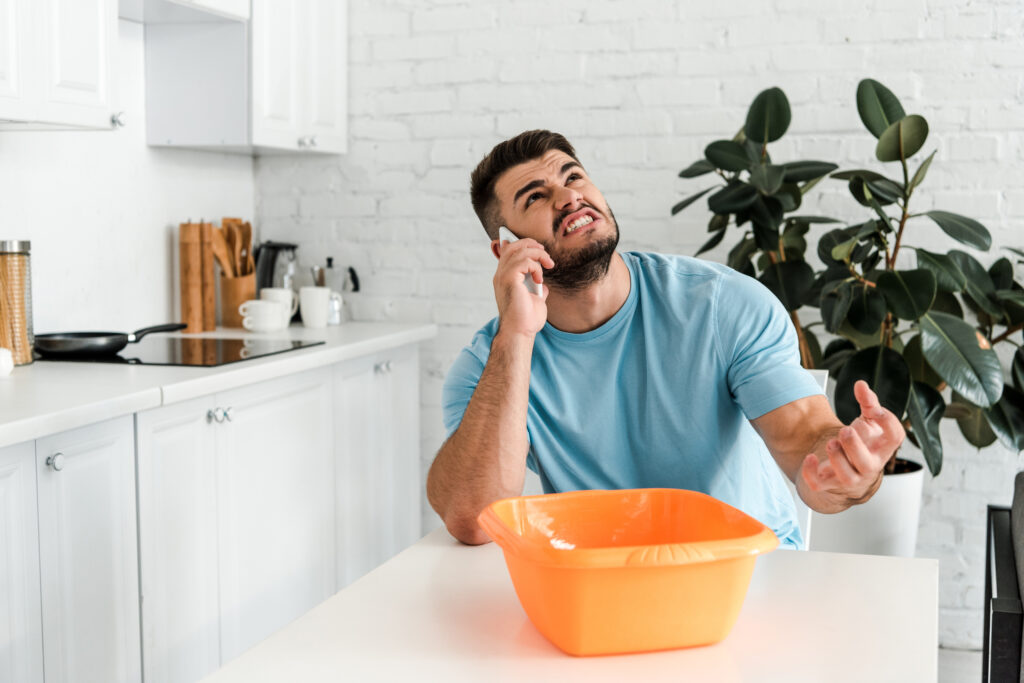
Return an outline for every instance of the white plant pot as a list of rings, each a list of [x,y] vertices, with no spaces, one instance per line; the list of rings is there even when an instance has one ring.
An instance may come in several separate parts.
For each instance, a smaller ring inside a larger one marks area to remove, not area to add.
[[[918,469],[910,472],[884,475],[881,486],[871,499],[837,514],[812,513],[809,550],[909,557],[914,557],[922,497],[924,471],[920,464],[908,461]]]

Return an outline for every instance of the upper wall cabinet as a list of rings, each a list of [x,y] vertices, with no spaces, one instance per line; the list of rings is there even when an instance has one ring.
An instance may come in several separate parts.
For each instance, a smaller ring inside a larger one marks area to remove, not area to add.
[[[116,46],[118,9],[117,0],[0,0],[0,129],[65,128],[110,129],[112,114],[112,57]]]
[[[150,145],[193,148],[254,154],[283,153],[344,153],[347,148],[347,3],[343,0],[253,0],[250,22],[146,23],[147,140]]]

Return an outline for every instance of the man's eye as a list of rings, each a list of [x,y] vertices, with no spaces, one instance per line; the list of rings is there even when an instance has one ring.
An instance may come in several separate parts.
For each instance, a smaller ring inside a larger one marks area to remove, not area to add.
[[[574,181],[582,179],[582,175],[578,173],[573,173],[568,176],[567,181],[568,182],[574,182]]]
[[[540,192],[535,192],[529,196],[526,201],[524,205],[528,207],[536,199],[542,196]]]

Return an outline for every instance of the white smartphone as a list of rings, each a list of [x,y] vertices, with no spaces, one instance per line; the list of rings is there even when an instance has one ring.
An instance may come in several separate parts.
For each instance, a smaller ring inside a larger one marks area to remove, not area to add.
[[[524,283],[528,290],[532,293],[539,296],[542,294],[542,286],[533,280],[532,274],[526,274],[524,277]],[[506,226],[500,226],[498,232],[499,240],[502,240],[513,243],[519,240]]]

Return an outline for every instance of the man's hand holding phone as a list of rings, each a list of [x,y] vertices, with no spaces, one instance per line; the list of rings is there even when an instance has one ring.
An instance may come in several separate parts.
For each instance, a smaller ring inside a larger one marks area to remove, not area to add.
[[[532,337],[543,328],[547,317],[546,299],[550,290],[542,284],[544,268],[552,268],[555,264],[541,244],[533,239],[517,239],[505,228],[500,230],[497,248],[499,262],[493,281],[502,331],[522,334]],[[540,291],[537,295],[531,291],[524,279],[529,277]]]

